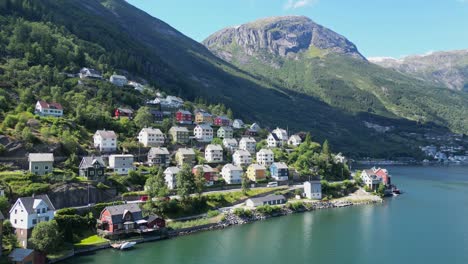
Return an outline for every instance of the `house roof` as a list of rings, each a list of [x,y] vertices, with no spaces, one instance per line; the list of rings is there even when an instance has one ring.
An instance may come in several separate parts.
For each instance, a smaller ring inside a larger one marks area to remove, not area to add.
[[[29,156],[29,161],[32,162],[52,162],[54,161],[54,157],[53,153],[30,153]]]
[[[231,131],[233,131],[233,128],[228,126],[223,126],[221,127],[217,130]]]
[[[9,255],[9,258],[14,262],[22,262],[23,260],[34,252],[34,250],[30,249],[19,248],[15,248]]]
[[[80,72],[83,73],[89,72],[90,74],[95,75],[100,75],[102,74],[98,71],[92,68],[88,68],[84,67],[86,68],[82,68]]]
[[[301,141],[302,141],[301,137],[297,135],[293,135],[291,136],[290,136],[289,140],[295,140],[300,142]]]
[[[226,138],[224,139],[223,140],[223,144],[227,144],[232,145],[230,144],[235,144],[237,145],[238,143],[236,139],[232,138]]]
[[[17,202],[20,201],[23,205],[28,214],[31,214],[35,212],[34,207],[36,200],[41,200],[45,202],[49,208],[51,210],[55,210],[55,208],[49,198],[48,195],[44,194],[45,195],[37,195],[29,197],[24,197],[18,198]],[[10,209],[10,214],[14,207],[14,206]]]
[[[100,164],[102,166],[100,167],[105,167],[105,164],[102,158],[103,157],[99,157],[89,156],[87,157],[83,157],[83,158],[79,166],[79,168],[86,168],[93,167],[93,164],[96,162]]]
[[[197,127],[202,129],[205,130],[212,130],[212,127],[208,124],[199,124],[195,127],[197,128]]]
[[[171,127],[170,131],[181,132],[187,132],[187,133],[189,132],[187,128],[185,127],[174,126],[172,127]]]
[[[287,167],[286,163],[282,162],[275,162],[271,165],[274,166],[278,169],[288,169],[288,165]]]
[[[274,133],[270,133],[268,136],[268,137],[272,137],[275,141],[279,141],[279,140],[278,136]]]
[[[150,215],[149,217],[148,215],[147,222],[152,222],[158,219],[164,219],[160,216],[156,215]]]
[[[205,151],[210,150],[216,150],[221,151],[223,150],[221,146],[222,145],[214,144],[209,144],[205,149]]]
[[[149,152],[148,155],[168,155],[170,154],[167,148],[161,147],[152,147]]]
[[[265,166],[258,164],[253,164],[249,165],[249,168],[251,168],[255,170],[266,170]]]
[[[261,149],[261,150],[256,153],[258,153],[262,154],[263,152],[263,154],[274,155],[273,151],[269,149]]]
[[[163,134],[160,129],[155,128],[151,128],[151,127],[149,128],[144,128],[139,132],[141,133],[156,134]]]
[[[103,138],[117,138],[117,136],[114,131],[110,130],[97,130],[95,134],[96,136],[98,135],[102,137]]]
[[[232,122],[234,123],[238,123],[238,124],[242,125],[245,123],[240,119],[236,119]]]
[[[245,150],[236,150],[233,155],[237,155],[244,156],[246,155],[251,156],[250,152],[249,152]]]
[[[268,196],[253,198],[248,199],[255,203],[258,202],[265,202],[275,200],[279,200],[281,199],[286,200],[286,198],[282,195],[268,195]]]
[[[226,169],[232,170],[243,171],[242,167],[241,166],[237,166],[233,164],[230,163],[225,165],[224,164],[223,168],[228,168]]]
[[[116,79],[122,79],[127,80],[127,78],[125,76],[121,75],[112,75],[111,78]]]
[[[195,155],[195,153],[193,149],[191,148],[180,148],[176,151],[179,153],[183,155]]]
[[[109,156],[109,159],[114,158],[114,159],[117,158],[134,158],[134,155],[130,154],[113,154]]]
[[[227,120],[231,121],[230,120],[228,117],[224,116],[218,116],[217,119]]]
[[[196,115],[200,115],[204,117],[211,117],[212,115],[211,114],[207,112],[200,111],[196,113],[198,114]]]
[[[193,167],[193,169],[198,171],[198,169],[202,168],[204,173],[210,172],[214,172],[214,169],[210,166],[205,164],[203,165],[197,165]]]
[[[41,106],[42,108],[53,109],[63,110],[63,108],[61,104],[59,103],[53,102],[49,103],[45,101],[38,101],[38,102]]]
[[[117,108],[118,111],[126,114],[133,114],[134,111],[132,109],[126,108]]]
[[[250,137],[243,137],[239,142],[239,143],[241,142],[250,143],[248,142],[252,143],[256,143],[256,140],[254,138]]]
[[[142,214],[142,212],[138,204],[134,203],[128,203],[126,204],[125,204],[110,206],[105,207],[102,212],[106,210],[110,213],[112,220],[112,224],[120,223],[124,222],[123,215],[128,212],[132,213],[134,222],[138,220],[143,219]]]
[[[192,115],[192,113],[186,110],[178,110],[178,112],[183,114]]]
[[[178,167],[168,167],[164,172],[164,173],[168,173],[169,172],[175,174],[177,174],[180,170],[180,168]]]

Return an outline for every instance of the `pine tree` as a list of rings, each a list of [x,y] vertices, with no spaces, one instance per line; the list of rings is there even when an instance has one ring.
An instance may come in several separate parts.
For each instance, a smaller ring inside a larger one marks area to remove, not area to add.
[[[322,150],[322,154],[329,155],[330,155],[330,149],[329,145],[328,140],[325,140],[324,144],[323,142]]]

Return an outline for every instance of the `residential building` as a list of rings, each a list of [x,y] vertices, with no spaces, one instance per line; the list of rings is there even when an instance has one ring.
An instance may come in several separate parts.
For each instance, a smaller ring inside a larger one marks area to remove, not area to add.
[[[89,156],[87,157],[83,157],[80,163],[79,168],[79,175],[93,181],[102,181],[106,178],[104,176],[106,166],[102,158],[103,157],[99,157]]]
[[[233,131],[232,127],[226,126],[221,126],[217,131],[217,137],[220,138],[232,138],[233,136]]]
[[[258,164],[268,167],[274,162],[274,154],[272,150],[268,149],[261,149],[256,155],[256,160]]]
[[[224,116],[219,116],[214,119],[214,125],[217,126],[231,126],[231,121],[228,117]]]
[[[254,137],[258,135],[258,132],[248,129],[246,129],[244,133],[244,136]]]
[[[267,205],[277,205],[286,203],[286,198],[282,195],[269,195],[267,196],[255,198],[251,198],[246,201],[246,205],[249,207],[255,207]]]
[[[39,175],[44,175],[50,173],[52,173],[53,169],[54,157],[53,153],[30,153],[28,157],[29,165],[29,171],[34,174]]]
[[[277,134],[269,133],[268,137],[267,138],[267,146],[270,148],[275,148],[280,146],[281,142],[277,136],[275,135]]]
[[[242,180],[242,178],[243,170],[241,166],[237,166],[232,164],[225,164],[222,169],[221,174],[223,178],[227,184],[240,184]]]
[[[109,80],[111,83],[117,86],[122,87],[128,83],[128,81],[126,77],[121,75],[114,75],[116,74],[112,75],[111,76]]]
[[[130,154],[114,154],[109,156],[109,168],[114,170],[114,172],[120,175],[125,175],[129,173],[130,171],[135,170],[134,166],[133,165],[134,160],[134,156]]]
[[[21,248],[14,248],[10,254],[9,253],[8,258],[11,263],[18,264],[28,264],[45,263],[44,257],[40,257],[33,249]]]
[[[45,101],[37,101],[36,105],[35,106],[35,114],[42,116],[61,117],[63,116],[63,108],[61,104],[59,103],[53,102],[49,103]]]
[[[235,119],[233,122],[233,128],[237,129],[241,129],[243,128],[245,124],[244,123],[241,119]]]
[[[200,142],[211,142],[213,139],[213,130],[211,126],[207,124],[198,124],[194,129],[194,131],[193,131],[195,139],[196,139]]]
[[[203,175],[206,181],[206,185],[212,185],[215,179],[216,174],[215,173],[214,169],[210,166],[205,164],[206,165],[197,165],[192,169],[192,173],[195,175],[201,170],[203,171]]]
[[[164,171],[165,179],[166,183],[169,189],[175,189],[177,185],[177,179],[176,177],[180,170],[180,168],[176,167],[169,167]]]
[[[256,150],[256,141],[254,138],[250,137],[243,137],[239,142],[239,149],[248,151],[249,153],[254,154],[255,154]]]
[[[224,139],[223,140],[223,144],[224,148],[228,150],[229,152],[233,153],[238,147],[238,143],[236,139],[232,138],[226,138]]]
[[[164,113],[161,111],[155,109],[151,109],[150,112],[153,116],[155,122],[158,123],[162,122],[164,118]]]
[[[266,170],[265,166],[258,164],[251,164],[247,169],[247,177],[252,181],[256,182],[261,181],[266,179]]]
[[[289,178],[289,169],[286,163],[282,162],[274,162],[270,167],[270,169],[271,177],[277,181],[287,181]]]
[[[302,142],[302,140],[300,136],[298,135],[294,135],[290,136],[288,141],[288,145],[296,147],[300,145]]]
[[[223,160],[223,147],[222,149],[221,145],[213,144],[209,144],[205,149],[205,160],[210,163],[215,163],[224,161]]]
[[[142,84],[135,81],[128,81],[127,85],[134,87],[135,90],[142,92],[144,89],[144,85],[142,85]]]
[[[249,130],[255,132],[259,132],[261,128],[259,125],[260,124],[254,123],[250,126]]]
[[[391,177],[386,169],[380,168],[381,167],[377,168],[372,168],[372,169],[375,175],[376,175],[382,179],[382,183],[387,186],[390,186],[391,184]]]
[[[184,104],[184,100],[179,97],[168,95],[165,100],[170,104],[174,106],[179,107],[183,105]]]
[[[19,243],[21,247],[26,248],[28,247],[28,240],[31,236],[32,230],[38,223],[53,220],[55,215],[55,208],[47,195],[34,195],[30,197],[19,197],[9,211],[11,224],[15,231]]]
[[[199,124],[203,123],[211,125],[213,124],[213,116],[209,113],[201,111],[200,111],[196,113],[195,117],[195,121],[198,125]]]
[[[144,147],[156,147],[161,146],[164,144],[165,140],[165,136],[161,131],[160,129],[151,128],[151,127],[149,128],[143,128],[139,133],[138,138],[139,142],[143,144]]]
[[[239,166],[247,166],[251,164],[252,162],[251,154],[248,151],[244,150],[236,150],[233,155],[232,157],[233,161],[233,164]]]
[[[363,170],[361,173],[361,178],[366,186],[371,190],[375,190],[377,189],[379,184],[382,183],[383,183],[382,177],[376,175],[373,169],[368,169],[370,170]]]
[[[94,147],[98,149],[99,151],[104,152],[113,152],[117,150],[117,136],[114,131],[108,130],[97,130],[93,137],[94,143]]]
[[[176,119],[178,123],[183,124],[192,124],[192,116],[191,112],[184,110],[180,110],[176,112]]]
[[[148,156],[148,163],[151,167],[155,165],[165,167],[169,166],[170,162],[170,154],[167,148],[161,147],[152,147],[148,153],[147,158]]]
[[[142,211],[137,203],[132,203],[120,204],[122,205],[107,206],[101,211],[99,219],[97,220],[98,228],[98,233],[99,233],[105,236],[110,235],[115,235],[133,233],[138,231],[136,230],[142,230],[138,227],[142,226],[146,226],[147,222],[143,217]]]
[[[100,72],[94,69],[90,68],[83,68],[80,70],[79,77],[82,79],[88,78],[89,79],[102,79],[102,76]]]
[[[304,183],[304,188],[305,196],[309,199],[322,199],[322,193],[321,182],[319,181],[307,181],[305,182]]]
[[[114,117],[117,118],[127,118],[132,119],[133,117],[134,111],[132,109],[126,108],[116,108],[114,112]]]
[[[279,141],[279,142],[278,146],[281,147],[286,145],[288,141],[288,134],[286,130],[280,128],[276,128],[270,133],[276,135],[276,137]]]
[[[195,164],[196,160],[196,155],[193,149],[191,148],[179,148],[176,153],[176,161],[179,166],[183,166],[185,164],[192,166]]]
[[[174,126],[169,130],[169,134],[171,135],[173,144],[174,143],[179,143],[184,144],[188,143],[190,139],[189,136],[189,131],[186,127],[182,127]]]

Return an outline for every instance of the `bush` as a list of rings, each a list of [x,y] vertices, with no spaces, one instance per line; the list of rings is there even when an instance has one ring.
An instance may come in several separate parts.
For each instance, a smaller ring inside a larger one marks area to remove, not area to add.
[[[300,202],[296,202],[288,203],[287,206],[290,210],[295,211],[300,211],[305,209],[305,207],[304,203],[299,201]]]
[[[256,208],[256,211],[263,215],[270,216],[279,213],[281,211],[281,207],[277,206],[263,205],[265,206],[260,206]]]
[[[253,215],[252,211],[248,209],[236,208],[235,208],[233,212],[236,216],[243,217],[252,217]]]
[[[74,208],[62,208],[64,209],[60,209],[56,211],[56,216],[63,215],[73,215],[77,214],[77,210]]]
[[[219,211],[215,210],[211,210],[207,212],[207,217],[210,218],[217,216],[220,214]]]
[[[101,182],[99,182],[96,186],[97,188],[102,190],[109,189],[110,187]]]

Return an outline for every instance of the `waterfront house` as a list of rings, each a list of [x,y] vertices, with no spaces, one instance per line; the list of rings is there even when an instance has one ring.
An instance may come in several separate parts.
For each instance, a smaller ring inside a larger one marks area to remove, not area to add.
[[[267,146],[270,148],[275,148],[279,146],[280,146],[281,142],[277,136],[275,135],[277,134],[269,133],[269,135],[267,137]]]
[[[148,164],[151,166],[156,166],[154,165],[165,167],[169,166],[170,162],[170,154],[167,148],[161,147],[152,147],[148,153],[147,157],[148,159]]]
[[[166,183],[169,189],[171,190],[176,188],[177,183],[176,175],[179,173],[180,169],[181,168],[175,167],[169,167],[164,171],[165,179]]]
[[[240,184],[242,179],[243,170],[241,166],[237,166],[232,164],[225,164],[222,169],[221,174],[223,178],[227,184]]]
[[[256,160],[258,164],[268,167],[274,162],[274,154],[272,150],[268,149],[261,149],[256,155]]]
[[[286,198],[282,195],[269,195],[267,196],[255,198],[251,198],[246,201],[246,205],[249,207],[255,207],[267,205],[277,205],[286,203]]]
[[[217,126],[231,126],[231,121],[228,117],[224,116],[219,116],[214,119],[214,125]]]
[[[188,143],[190,139],[189,136],[189,130],[185,127],[181,127],[175,126],[170,128],[169,133],[171,136],[173,144],[174,143],[179,143],[184,144]]]
[[[52,173],[53,169],[54,157],[53,153],[31,153],[28,155],[29,167],[29,171],[34,174],[39,175],[44,175],[50,173]]]
[[[200,142],[211,142],[213,139],[213,130],[211,126],[207,124],[198,124],[194,129],[193,131],[195,139],[196,139]]]
[[[180,110],[176,112],[176,121],[180,124],[192,124],[192,116],[191,112],[184,110]]]
[[[128,81],[126,77],[121,75],[114,75],[116,74],[110,76],[109,82],[117,86],[122,87],[128,83]]]
[[[100,72],[96,70],[91,68],[85,68],[87,67],[80,69],[79,77],[82,79],[102,79],[102,76]]]
[[[114,117],[117,118],[127,118],[132,119],[133,117],[134,111],[132,109],[126,108],[116,108],[114,112]]]
[[[38,223],[52,220],[55,215],[55,208],[47,195],[34,195],[30,197],[24,197],[18,198],[9,211],[11,224],[15,231],[16,236],[21,247],[26,248],[28,247],[28,240],[31,236],[32,230]]]
[[[165,140],[165,136],[161,131],[160,129],[156,129],[151,127],[149,128],[144,128],[139,132],[138,137],[139,142],[145,147],[156,147],[161,146],[164,144]]]
[[[373,169],[369,169],[367,170],[363,170],[361,173],[361,178],[366,186],[371,190],[376,190],[379,184],[384,182],[382,180],[382,179],[380,176],[376,175]]]
[[[239,166],[247,166],[251,164],[252,162],[251,154],[248,151],[244,150],[236,150],[232,156],[233,164]]]
[[[161,217],[157,215],[151,215],[146,219],[147,221],[147,227],[150,228],[157,229],[164,228],[166,225],[166,221]]]
[[[254,138],[250,137],[243,137],[239,142],[239,149],[248,151],[249,153],[254,154],[255,154],[256,150],[256,141]]]
[[[35,114],[42,116],[61,117],[63,116],[63,108],[61,104],[60,103],[52,102],[49,103],[45,101],[37,101],[37,102],[35,106]]]
[[[205,160],[210,163],[215,163],[222,162],[223,160],[223,150],[221,146],[222,145],[213,144],[209,144],[205,149]]]
[[[114,131],[108,130],[97,130],[93,137],[94,143],[94,147],[98,149],[99,151],[104,152],[112,152],[117,150],[117,136]]]
[[[45,263],[45,260],[38,255],[33,249],[21,248],[14,248],[8,256],[8,258],[11,263],[18,264],[28,264]]]
[[[196,155],[193,149],[191,148],[179,148],[176,153],[176,156],[175,156],[177,164],[180,166],[182,166],[185,164],[192,166],[195,164],[196,160]]]
[[[233,131],[232,127],[226,126],[221,126],[217,131],[217,137],[220,138],[232,138],[233,136]]]
[[[241,119],[235,119],[233,122],[233,128],[237,129],[241,129],[243,128],[245,124],[244,123]]]
[[[114,154],[109,156],[109,168],[119,175],[125,175],[129,173],[131,171],[136,169],[133,165],[134,160],[134,156],[130,154]]]
[[[196,165],[196,166],[192,168],[192,173],[195,175],[200,171],[198,170],[202,170],[203,174],[204,177],[206,181],[206,185],[212,185],[216,175],[215,171],[211,166],[204,164],[206,165]]]
[[[386,169],[380,168],[381,167],[377,168],[373,167],[372,169],[375,175],[376,175],[382,179],[382,183],[386,186],[390,186],[391,184],[391,177]]]
[[[288,145],[296,147],[300,145],[302,142],[302,140],[300,136],[298,135],[292,135],[289,137],[288,144]]]
[[[259,132],[261,128],[258,123],[253,123],[249,128],[249,130],[255,132]]]
[[[223,139],[223,144],[224,148],[228,150],[228,151],[232,153],[233,152],[238,148],[238,143],[236,139],[232,138],[227,138]]]
[[[201,111],[200,111],[196,113],[195,117],[195,121],[198,125],[199,124],[203,123],[211,125],[213,124],[213,116],[209,113]]]
[[[137,203],[128,203],[119,205],[108,206],[103,209],[97,222],[98,224],[98,233],[99,233],[105,236],[111,235],[115,235],[133,233],[145,230],[140,228],[141,225],[146,227],[147,221],[143,217],[142,211]]]
[[[88,180],[95,181],[103,181],[104,179],[104,174],[106,166],[102,158],[103,157],[99,157],[90,156],[86,157],[83,157],[80,163],[79,168],[79,176],[84,177]]]
[[[286,163],[282,162],[274,162],[270,167],[270,169],[271,177],[277,181],[287,181],[289,178],[289,169]]]
[[[258,182],[266,179],[266,170],[265,166],[258,164],[251,164],[247,169],[247,176],[251,181]]]
[[[307,181],[305,182],[304,183],[304,190],[305,196],[309,199],[322,199],[322,191],[321,182],[319,181]]]

